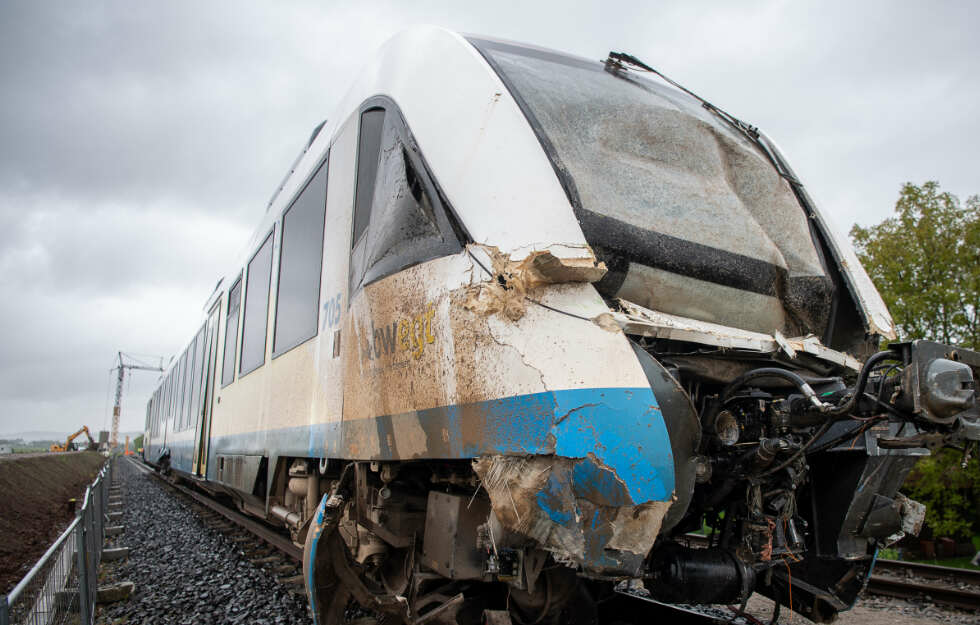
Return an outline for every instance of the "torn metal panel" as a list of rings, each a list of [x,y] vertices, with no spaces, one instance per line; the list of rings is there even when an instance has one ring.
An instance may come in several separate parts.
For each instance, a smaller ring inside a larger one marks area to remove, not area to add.
[[[626,334],[654,338],[697,343],[729,349],[744,350],[770,354],[784,353],[790,359],[796,358],[799,353],[805,353],[817,358],[857,372],[862,363],[850,355],[826,347],[814,336],[786,338],[776,331],[771,335],[694,320],[644,308],[626,300],[618,299],[617,303],[623,311],[609,313]]]
[[[514,321],[523,317],[526,307],[528,290],[548,284],[575,282],[596,282],[606,274],[606,266],[597,260],[586,246],[582,251],[587,252],[586,256],[566,258],[558,257],[550,251],[534,251],[518,260],[513,260],[512,255],[504,254],[497,247],[482,245],[469,245],[467,249],[485,272],[490,271],[493,275],[483,276],[486,281],[477,283],[468,289],[463,306],[467,309],[483,316],[500,314]]]
[[[511,457],[507,456],[482,456],[473,461],[474,468],[490,498],[496,518],[506,530],[527,538],[554,554],[556,560],[583,566],[598,573],[613,575],[635,575],[658,535],[664,516],[671,505],[670,501],[633,502],[628,485],[614,470],[591,455],[583,458],[556,456]]]

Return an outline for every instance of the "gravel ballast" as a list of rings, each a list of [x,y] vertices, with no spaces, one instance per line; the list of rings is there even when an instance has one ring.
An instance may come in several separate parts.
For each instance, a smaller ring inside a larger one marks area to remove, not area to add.
[[[115,468],[118,482],[122,485],[124,512],[122,522],[126,531],[112,539],[113,546],[130,547],[129,559],[115,563],[106,563],[100,575],[100,585],[129,580],[135,584],[135,592],[128,600],[98,607],[98,623],[189,623],[311,624],[305,597],[290,592],[289,587],[278,582],[274,574],[249,562],[238,545],[202,522],[184,499],[178,497],[150,475],[142,472],[128,460],[118,459]]]

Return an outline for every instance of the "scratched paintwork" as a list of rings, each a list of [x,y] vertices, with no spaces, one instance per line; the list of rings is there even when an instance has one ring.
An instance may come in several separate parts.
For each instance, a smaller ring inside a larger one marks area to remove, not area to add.
[[[573,309],[581,317],[572,317],[532,303],[516,322],[503,315],[481,315],[465,308],[465,295],[472,283],[490,281],[465,250],[462,254],[427,262],[368,286],[353,297],[347,329],[350,338],[344,347],[345,379],[344,421],[349,421],[450,405],[461,405],[526,394],[579,388],[642,387],[647,383],[624,335],[604,330],[588,319],[608,310],[591,285],[579,283],[542,286],[532,290],[530,297],[548,306]],[[420,358],[415,349],[374,350],[377,330],[407,319],[419,319],[418,334],[426,339]],[[350,441],[361,452],[380,448],[367,429],[364,440]],[[483,432],[462,432],[467,442],[476,442]],[[404,450],[406,457],[426,454],[424,447]]]

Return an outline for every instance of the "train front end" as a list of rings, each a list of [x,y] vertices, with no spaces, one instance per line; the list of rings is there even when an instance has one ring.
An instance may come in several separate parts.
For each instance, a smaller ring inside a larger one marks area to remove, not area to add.
[[[625,591],[670,603],[739,603],[758,591],[821,623],[850,607],[870,574],[876,549],[920,530],[925,509],[898,492],[916,459],[943,445],[975,445],[980,433],[974,385],[980,370],[980,354],[929,342],[894,343],[878,352],[879,341],[895,338],[889,312],[846,241],[837,237],[773,143],[755,129],[684,90],[649,77],[651,69],[627,55],[613,55],[604,63],[496,40],[425,30],[403,35],[382,52],[395,74],[382,135],[377,184],[405,183],[375,194],[363,251],[366,278],[351,281],[348,316],[342,329],[345,394],[336,457],[353,460],[333,481],[308,532],[306,566],[314,612],[341,614],[348,604],[331,598],[339,578],[359,602],[409,620],[444,609],[461,623],[471,603],[519,622],[594,623],[602,603]],[[381,222],[407,201],[446,242],[454,231],[460,244],[398,271],[371,279],[374,238],[382,242],[409,221]],[[438,608],[422,612],[423,579],[449,581]],[[453,97],[431,97],[455,71]],[[342,129],[331,154],[355,150]],[[328,542],[348,552],[352,565],[320,547]],[[691,546],[688,534],[705,529],[707,545]],[[403,130],[388,132],[396,102]],[[360,111],[361,125],[381,104]]]
[[[639,577],[655,599],[685,603],[737,603],[759,590],[819,623],[850,607],[871,571],[876,550],[920,529],[925,508],[897,492],[916,459],[944,445],[974,445],[980,432],[974,388],[980,357],[968,350],[916,340],[877,351],[879,340],[895,338],[888,312],[847,242],[838,238],[773,143],[762,133],[666,79],[648,80],[655,71],[628,55],[612,53],[604,64],[500,41],[470,38],[527,118],[566,195],[602,276],[588,278],[608,309],[591,321],[627,338],[651,392],[629,391],[651,409],[602,422],[589,421],[591,404],[562,418],[579,419],[568,431],[591,429],[616,442],[568,457],[581,458],[536,484],[537,467],[562,466],[561,457],[521,460],[520,480],[501,481],[494,459],[476,462],[501,524],[526,537],[536,528],[552,557],[580,567],[587,575]],[[525,500],[539,504],[519,519],[508,499],[512,483],[533,484]],[[624,439],[646,464],[624,461],[632,472],[604,464],[603,456],[617,454]],[[709,528],[708,548],[690,548],[684,534]],[[657,488],[639,489],[638,473],[653,477]],[[574,518],[582,532],[568,535],[564,520]],[[571,535],[581,542],[574,549],[554,539]],[[497,270],[495,278],[506,286],[508,274]]]

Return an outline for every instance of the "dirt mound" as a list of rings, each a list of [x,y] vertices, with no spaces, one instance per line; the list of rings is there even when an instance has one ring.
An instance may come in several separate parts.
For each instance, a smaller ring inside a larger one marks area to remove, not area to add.
[[[0,592],[7,593],[23,577],[74,517],[67,505],[68,499],[77,498],[79,507],[87,485],[91,483],[106,459],[101,454],[93,452],[31,454],[27,457],[7,456],[0,464]]]

